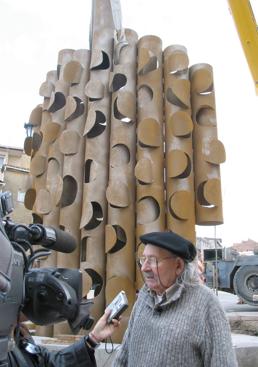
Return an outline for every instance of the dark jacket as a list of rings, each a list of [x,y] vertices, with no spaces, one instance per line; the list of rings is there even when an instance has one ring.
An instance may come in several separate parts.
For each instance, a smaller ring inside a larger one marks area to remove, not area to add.
[[[14,349],[8,353],[8,366],[11,367],[78,367],[96,367],[96,363],[94,355],[94,350],[88,347],[85,343],[84,338],[65,348],[57,352],[50,352],[47,348],[36,345],[32,337],[27,335],[25,337],[21,335],[16,339],[16,345]]]

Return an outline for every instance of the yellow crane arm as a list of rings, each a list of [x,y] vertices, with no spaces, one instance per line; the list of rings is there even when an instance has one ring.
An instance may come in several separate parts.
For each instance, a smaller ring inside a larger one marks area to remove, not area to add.
[[[249,0],[228,0],[229,5],[231,10],[243,49],[254,81],[255,82],[256,94],[258,94],[258,36],[257,25],[255,17],[253,13],[252,7]]]

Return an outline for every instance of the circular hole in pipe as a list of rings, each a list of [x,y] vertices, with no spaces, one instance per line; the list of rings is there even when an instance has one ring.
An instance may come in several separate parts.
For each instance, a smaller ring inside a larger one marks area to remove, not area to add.
[[[185,155],[187,159],[187,164],[186,168],[181,174],[176,177],[178,178],[185,178],[189,176],[191,172],[192,165],[191,164],[191,160],[188,154],[184,152]]]
[[[76,108],[74,112],[67,118],[66,117],[66,121],[71,121],[76,118],[82,115],[84,115],[83,114],[85,110],[84,102],[79,98],[76,96],[73,97],[76,103]]]
[[[138,203],[137,213],[138,213],[137,219],[137,223],[140,224],[145,224],[150,223],[155,221],[159,218],[160,214],[160,207],[158,202],[154,198],[150,196],[146,196],[141,199]]]
[[[92,283],[91,289],[94,289],[94,296],[96,297],[101,292],[103,285],[103,279],[101,275],[93,269],[91,268],[87,268],[83,270],[90,276]]]
[[[196,115],[196,122],[201,126],[208,126],[215,127],[216,125],[216,114],[215,110],[211,107],[201,107],[203,108],[199,109]]]
[[[126,234],[124,230],[121,226],[117,225],[112,225],[115,230],[116,234],[116,242],[109,252],[110,253],[114,253],[120,250],[126,245],[127,239]]]
[[[26,191],[24,201],[24,205],[28,210],[32,210],[36,199],[36,190],[32,188],[31,188]]]
[[[90,237],[86,236],[82,238],[81,243],[80,259],[81,262],[85,262],[86,261],[87,249],[87,243],[89,238]]]
[[[89,183],[91,180],[91,169],[93,161],[90,159],[88,159],[85,163],[85,174],[84,178],[85,176],[84,181],[85,183]]]
[[[215,207],[215,205],[210,204],[205,198],[204,192],[204,188],[207,181],[205,181],[201,183],[198,187],[197,192],[197,196],[199,204],[204,207],[211,208]]]
[[[87,133],[87,137],[89,138],[93,138],[99,136],[105,129],[107,124],[106,119],[106,118],[103,112],[96,110],[95,113],[95,122],[91,130]]]
[[[127,123],[127,124],[133,121],[132,120],[130,117],[129,117],[122,114],[119,110],[117,105],[118,103],[118,98],[116,98],[114,104],[114,117],[122,122]]]
[[[66,103],[66,99],[63,93],[59,92],[56,92],[55,95],[53,104],[52,104],[48,110],[49,112],[53,112],[52,113],[57,111],[64,107]]]
[[[138,90],[138,103],[140,108],[146,107],[146,105],[152,101],[153,97],[153,91],[150,87],[146,85],[142,85]]]
[[[129,149],[126,145],[122,144],[117,144],[112,147],[111,152],[110,159],[110,163],[111,167],[119,167],[128,164],[130,161],[130,153]]]
[[[92,217],[90,220],[84,227],[86,230],[91,230],[97,227],[98,225],[102,223],[103,219],[103,211],[101,205],[97,202],[91,202],[93,213]]]
[[[100,64],[96,66],[91,68],[91,70],[105,70],[109,68],[110,64],[109,57],[107,53],[102,50],[101,53],[102,51],[102,60],[101,64]]]
[[[116,75],[115,73],[112,83],[112,91],[115,92],[122,88],[126,85],[127,81],[127,79],[125,75],[121,73],[117,73]]]
[[[77,193],[77,182],[74,178],[74,177],[68,175],[64,177],[63,182],[63,189],[61,199],[61,206],[62,208],[70,205],[73,203],[76,197]]]
[[[36,151],[40,148],[42,141],[43,137],[41,132],[38,133],[36,132],[33,133],[32,142],[32,150],[35,152]]]
[[[43,220],[42,217],[41,217],[37,214],[36,213],[32,213],[33,223],[36,224],[43,224]]]

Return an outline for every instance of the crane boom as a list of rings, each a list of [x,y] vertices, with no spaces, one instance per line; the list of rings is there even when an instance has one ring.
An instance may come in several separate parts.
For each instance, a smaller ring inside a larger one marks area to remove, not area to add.
[[[255,84],[256,93],[258,96],[258,36],[257,23],[253,11],[252,7],[249,0],[228,0],[228,1],[234,20],[245,55],[247,61]]]

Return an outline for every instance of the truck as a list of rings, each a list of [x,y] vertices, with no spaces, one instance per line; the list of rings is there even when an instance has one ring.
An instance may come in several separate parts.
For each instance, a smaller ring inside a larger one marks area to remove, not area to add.
[[[235,294],[245,303],[254,306],[258,306],[258,255],[240,255],[237,251],[227,248],[220,249],[207,249],[203,251],[203,253],[205,268],[204,272],[206,284],[209,287]]]

